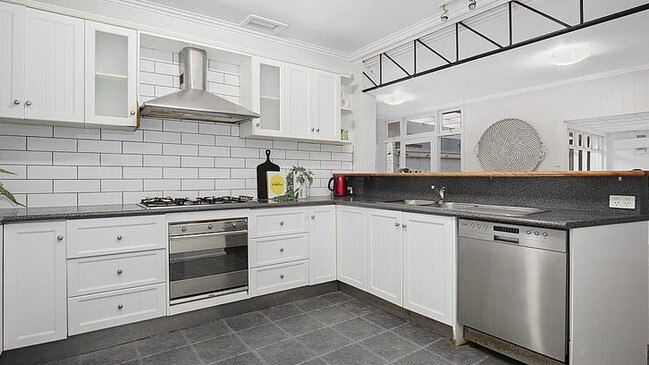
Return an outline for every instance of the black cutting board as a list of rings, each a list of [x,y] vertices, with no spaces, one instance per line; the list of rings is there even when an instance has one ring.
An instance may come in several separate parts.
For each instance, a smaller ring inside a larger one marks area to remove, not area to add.
[[[270,157],[271,151],[266,149],[266,154],[267,158],[265,162],[257,166],[257,196],[259,200],[268,199],[267,180],[267,172],[272,171],[280,171],[280,167],[272,162],[270,161]]]

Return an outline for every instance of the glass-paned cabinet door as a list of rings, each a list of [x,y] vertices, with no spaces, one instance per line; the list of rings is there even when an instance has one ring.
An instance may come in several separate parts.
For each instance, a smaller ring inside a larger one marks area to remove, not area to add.
[[[440,122],[440,133],[458,133],[461,131],[462,123],[462,114],[460,110],[454,110],[441,113]]]
[[[100,125],[137,127],[137,84],[136,77],[137,55],[137,31],[94,22],[86,21],[85,26],[85,107],[85,123]]]
[[[405,167],[411,172],[430,172],[432,169],[432,142],[409,142],[404,144],[405,146]]]
[[[253,121],[255,134],[273,136],[285,136],[285,63],[266,59],[256,58],[254,63],[255,87],[258,91],[258,99],[255,100],[259,105],[253,105],[253,109],[258,109],[262,117]]]
[[[426,133],[435,133],[435,117],[431,116],[432,117],[425,117],[413,119],[406,119],[406,130],[408,136],[416,135]]]
[[[462,172],[461,159],[461,134],[454,134],[452,135],[446,135],[439,138],[440,158],[438,172]]]

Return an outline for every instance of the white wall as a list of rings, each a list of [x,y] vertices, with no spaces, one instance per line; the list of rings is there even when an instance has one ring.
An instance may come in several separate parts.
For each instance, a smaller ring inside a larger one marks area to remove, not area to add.
[[[577,119],[649,111],[649,69],[624,74],[604,77],[597,79],[563,85],[544,89],[466,103],[463,112],[464,124],[463,158],[465,162],[465,171],[478,171],[482,170],[474,153],[474,149],[484,131],[492,124],[501,119],[513,117],[523,119],[536,128],[548,149],[548,154],[537,170],[560,170],[566,162],[565,151],[566,138],[564,121]]]
[[[607,169],[612,170],[623,170],[640,169],[649,170],[649,154],[647,151],[625,150],[617,150],[613,147],[616,140],[636,139],[638,135],[645,135],[649,136],[649,130],[645,131],[619,133],[611,133],[606,136],[607,144],[607,150],[606,154],[607,164]]]

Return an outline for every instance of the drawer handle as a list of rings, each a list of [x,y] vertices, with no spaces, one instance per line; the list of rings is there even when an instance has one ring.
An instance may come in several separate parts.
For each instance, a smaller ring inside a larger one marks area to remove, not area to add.
[[[123,305],[122,304],[118,304],[117,308],[118,310],[122,310],[123,309]]]
[[[212,224],[208,224],[207,228],[210,230],[213,229],[213,225]]]
[[[399,227],[400,225],[400,223],[396,222],[394,223],[395,227]]]
[[[123,236],[121,235],[119,235],[115,238],[119,241],[121,241],[123,238]]]
[[[120,275],[124,272],[123,271],[122,269],[118,269],[117,272],[118,275]]]
[[[284,278],[284,274],[280,274],[280,279],[283,279]]]
[[[284,252],[284,248],[280,248],[279,252],[280,250],[280,252]]]
[[[64,237],[63,235],[59,235],[55,238],[59,241],[63,241]]]
[[[280,226],[283,226],[284,225],[284,221],[280,221],[279,225],[280,223]]]

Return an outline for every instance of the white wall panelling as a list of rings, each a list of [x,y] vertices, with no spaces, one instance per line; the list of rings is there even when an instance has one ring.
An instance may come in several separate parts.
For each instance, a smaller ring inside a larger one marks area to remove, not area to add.
[[[2,176],[2,181],[10,191],[15,192],[18,199],[32,207],[135,203],[144,197],[154,195],[175,195],[180,196],[241,194],[256,195],[256,166],[263,161],[265,148],[272,149],[271,159],[285,171],[293,165],[301,165],[313,170],[315,177],[311,195],[329,195],[326,185],[333,171],[348,171],[352,169],[353,149],[351,145],[246,139],[239,138],[239,125],[175,120],[143,119],[139,130],[129,131],[0,123],[0,138],[7,143],[0,143],[0,167],[16,172],[17,176]],[[177,53],[141,49],[140,102],[179,89],[179,63]],[[227,99],[238,102],[237,65],[209,60],[208,86]],[[9,206],[8,202],[0,200],[0,206]]]

